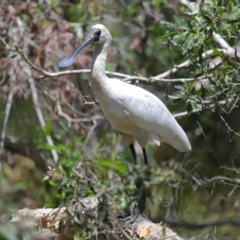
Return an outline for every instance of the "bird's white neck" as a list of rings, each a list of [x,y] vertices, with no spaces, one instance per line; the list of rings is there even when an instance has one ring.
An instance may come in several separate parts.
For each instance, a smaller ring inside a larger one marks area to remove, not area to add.
[[[110,42],[106,42],[102,45],[100,44],[96,44],[95,47],[93,55],[92,70],[91,68],[93,82],[94,82],[100,85],[104,84],[104,83],[107,79],[107,77],[105,73],[105,67],[107,56],[110,46]]]

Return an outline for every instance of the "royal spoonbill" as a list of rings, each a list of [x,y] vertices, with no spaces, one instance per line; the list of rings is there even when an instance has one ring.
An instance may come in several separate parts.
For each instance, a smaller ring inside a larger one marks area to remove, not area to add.
[[[115,129],[116,128],[129,146],[135,163],[136,165],[136,154],[133,143],[135,138],[142,148],[145,164],[149,163],[147,160],[146,147],[148,140],[152,140],[159,146],[161,142],[167,143],[182,152],[191,151],[191,146],[187,136],[181,127],[160,99],[156,97],[156,96],[140,87],[129,84],[118,79],[108,78],[105,73],[105,65],[112,37],[108,29],[103,24],[96,24],[91,29],[86,38],[80,46],[58,64],[59,67],[67,67],[72,65],[75,57],[82,49],[92,43],[96,44],[95,45],[91,70],[92,80],[92,84],[96,97],[105,116]]]

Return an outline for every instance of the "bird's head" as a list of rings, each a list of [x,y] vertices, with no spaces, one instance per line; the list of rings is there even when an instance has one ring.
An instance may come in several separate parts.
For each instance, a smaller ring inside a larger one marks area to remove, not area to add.
[[[103,44],[108,41],[111,41],[112,39],[112,37],[109,31],[104,25],[100,24],[97,24],[93,26],[92,27],[89,34],[90,35],[92,31],[94,33],[92,34],[96,34],[100,37],[98,39],[94,41],[97,44]]]
[[[58,65],[60,67],[66,67],[71,66],[76,56],[81,50],[87,46],[92,43],[100,44],[102,45],[107,42],[112,40],[112,37],[110,33],[106,27],[104,25],[100,24],[97,24],[93,26],[85,39],[81,45],[69,55],[59,62]]]

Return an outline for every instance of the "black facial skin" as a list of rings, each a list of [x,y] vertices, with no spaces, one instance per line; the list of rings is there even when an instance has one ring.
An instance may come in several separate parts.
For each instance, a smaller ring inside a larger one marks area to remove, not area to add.
[[[94,40],[97,41],[98,41],[101,34],[101,30],[100,29],[96,29],[95,34],[98,39]]]

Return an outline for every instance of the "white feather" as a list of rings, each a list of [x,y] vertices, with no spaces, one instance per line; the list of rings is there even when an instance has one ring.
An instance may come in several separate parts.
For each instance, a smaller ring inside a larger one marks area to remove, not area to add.
[[[92,72],[92,83],[96,96],[105,115],[109,121],[120,133],[129,145],[133,143],[134,137],[143,149],[146,147],[148,140],[152,140],[159,146],[161,142],[165,142],[171,145],[179,151],[190,151],[191,147],[190,143],[184,131],[159,98],[144,89],[116,79],[108,78],[105,73],[105,65],[112,38],[111,34],[105,26],[101,24],[94,25],[91,31],[87,38],[82,45],[71,54],[59,63],[59,67],[65,67],[71,65],[76,54],[86,45],[94,41],[95,45],[91,74]]]

